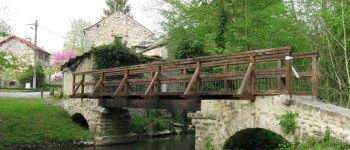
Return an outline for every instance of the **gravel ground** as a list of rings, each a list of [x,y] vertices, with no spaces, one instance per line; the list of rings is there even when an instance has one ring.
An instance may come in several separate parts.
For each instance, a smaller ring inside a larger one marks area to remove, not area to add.
[[[9,97],[24,98],[40,98],[41,96],[41,92],[0,92],[0,97]],[[44,98],[50,97],[49,96],[49,92],[44,92]]]

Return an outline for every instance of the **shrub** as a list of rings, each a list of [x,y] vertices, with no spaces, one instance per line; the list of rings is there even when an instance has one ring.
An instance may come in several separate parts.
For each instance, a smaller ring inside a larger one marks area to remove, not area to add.
[[[293,135],[296,128],[296,123],[295,118],[299,115],[296,113],[290,112],[286,112],[285,114],[277,118],[280,120],[279,124],[282,128],[283,130],[286,134],[290,134],[291,132]]]
[[[34,72],[34,68],[33,66],[29,66],[28,69],[23,72],[18,78],[18,80],[21,84],[23,86],[26,84],[24,83],[29,83],[33,84],[32,83]],[[36,69],[36,85],[39,89],[40,88],[44,85],[45,81],[45,76],[42,66],[36,66],[35,71]]]
[[[43,87],[44,90],[58,90],[62,89],[62,85],[60,84],[52,84],[46,83],[48,84],[44,84]]]
[[[126,43],[123,43],[119,41],[116,41],[111,44],[107,44],[98,46],[96,47],[92,47],[92,53],[95,60],[95,64],[97,69],[109,68],[125,66],[134,65],[150,62],[156,59],[154,58],[148,57],[141,54],[137,53],[131,49],[126,46]]]
[[[211,143],[213,142],[211,136],[212,135],[208,135],[205,139],[205,150],[214,150],[214,145]]]

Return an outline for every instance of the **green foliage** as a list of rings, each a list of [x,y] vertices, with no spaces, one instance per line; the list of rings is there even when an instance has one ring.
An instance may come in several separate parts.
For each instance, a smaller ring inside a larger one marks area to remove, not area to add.
[[[146,115],[142,116],[135,116],[131,117],[131,130],[136,133],[143,133],[145,132],[144,127],[148,124],[153,122],[157,122],[159,125],[159,130],[164,130],[168,129],[170,121],[164,118],[163,118],[158,110],[147,110]]]
[[[14,63],[15,63],[17,59],[11,54],[6,52],[0,51],[0,71],[4,71],[6,69],[10,68],[14,68],[16,67]]]
[[[75,140],[84,139],[92,139],[92,134],[88,130],[84,130],[71,120],[70,116],[62,109],[58,107],[52,105],[48,105],[48,103],[42,99],[24,98],[0,98],[0,121],[1,119],[0,128],[0,149],[6,149],[5,147],[17,145],[40,144],[47,144],[48,142],[63,143],[71,143]]]
[[[294,134],[294,132],[296,128],[296,117],[298,117],[298,113],[288,112],[287,112],[283,115],[278,117],[279,121],[279,124],[282,128],[284,133],[285,132],[287,134]]]
[[[8,33],[4,32],[1,32],[0,30],[0,37],[4,37],[8,36]]]
[[[170,0],[166,2],[170,5],[170,9],[164,10],[162,13],[166,19],[163,23],[163,29],[166,34],[169,51],[176,51],[177,45],[181,48],[181,44],[186,42],[180,42],[184,39],[196,39],[194,41],[201,41],[205,52],[211,53],[221,49],[221,53],[239,52],[237,51],[247,50],[270,47],[279,47],[288,45],[292,45],[297,50],[301,49],[306,50],[310,48],[308,41],[307,35],[305,35],[306,26],[303,26],[303,22],[295,19],[293,15],[289,12],[289,8],[281,0],[253,1],[246,1],[236,0],[230,1],[224,0],[202,1],[193,1],[187,2],[175,0]]]
[[[350,145],[339,140],[332,138],[329,131],[327,131],[323,138],[321,140],[313,139],[315,138],[310,139],[304,143],[297,142],[288,147],[282,148],[282,150],[346,150],[350,149]]]
[[[62,89],[62,85],[60,84],[53,84],[47,83],[43,85],[43,89],[46,90],[61,90]]]
[[[23,72],[18,78],[18,80],[21,84],[23,87],[25,84],[26,83],[32,83],[34,72],[34,68],[33,66],[29,66],[28,69]],[[43,86],[45,82],[45,76],[42,66],[36,66],[36,83],[38,88],[44,87]]]
[[[170,51],[171,57],[177,59],[193,58],[194,57],[204,56],[207,55],[204,51],[204,44],[199,41],[193,41],[189,39],[183,39],[174,50]]]
[[[84,29],[92,25],[91,24],[89,21],[88,21],[81,19],[75,19],[71,21],[70,29],[66,32],[64,46],[65,49],[75,49],[80,53],[82,54],[84,51],[85,40],[84,37],[84,32],[83,34]]]
[[[119,41],[116,41],[111,44],[98,46],[96,47],[92,47],[92,53],[95,60],[96,68],[98,69],[109,68],[125,66],[134,65],[150,62],[155,60],[151,58],[135,52],[126,46],[126,43],[123,43]]]
[[[205,139],[205,150],[214,150],[213,140],[212,139],[211,135],[208,135]]]

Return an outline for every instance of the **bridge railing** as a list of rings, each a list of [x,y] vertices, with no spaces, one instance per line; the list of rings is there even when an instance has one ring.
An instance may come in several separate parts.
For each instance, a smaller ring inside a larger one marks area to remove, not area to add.
[[[317,95],[318,82],[317,79],[317,53],[292,54],[292,49],[289,47],[277,48],[257,50],[225,55],[217,55],[163,62],[157,62],[146,64],[97,70],[90,72],[83,72],[73,73],[73,89],[71,97],[79,97],[102,98],[100,97],[112,98],[126,96],[136,98],[143,98],[151,96],[165,97],[170,98],[192,96],[197,96],[214,98],[233,97],[252,97],[256,95],[290,94],[303,95]]]

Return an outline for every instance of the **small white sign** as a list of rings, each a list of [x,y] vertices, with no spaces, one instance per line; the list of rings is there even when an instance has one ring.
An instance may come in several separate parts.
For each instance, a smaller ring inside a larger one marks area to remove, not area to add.
[[[31,87],[31,83],[25,83],[25,89],[30,89]]]

